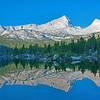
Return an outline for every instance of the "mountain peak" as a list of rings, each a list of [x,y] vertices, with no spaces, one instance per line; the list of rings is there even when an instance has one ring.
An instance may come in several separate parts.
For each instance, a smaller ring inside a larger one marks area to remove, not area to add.
[[[66,17],[68,16],[63,15],[65,16],[59,17],[64,20],[70,20]]]
[[[66,16],[63,16],[59,18],[54,20],[55,22],[62,23],[68,26],[70,21]]]
[[[92,24],[93,25],[100,24],[100,20],[99,19],[95,19]]]
[[[65,16],[63,16],[57,19],[60,19],[64,21],[68,21],[69,22],[70,21],[67,16],[63,15]]]

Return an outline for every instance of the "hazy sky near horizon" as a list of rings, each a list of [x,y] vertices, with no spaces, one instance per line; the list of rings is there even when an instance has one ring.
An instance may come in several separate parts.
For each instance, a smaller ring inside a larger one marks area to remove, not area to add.
[[[52,20],[56,18],[58,18],[64,15],[66,15],[70,20],[72,24],[77,26],[86,27],[91,24],[94,19],[96,18],[100,19],[100,0],[0,0],[0,25],[20,25],[32,23],[37,24],[42,24]]]

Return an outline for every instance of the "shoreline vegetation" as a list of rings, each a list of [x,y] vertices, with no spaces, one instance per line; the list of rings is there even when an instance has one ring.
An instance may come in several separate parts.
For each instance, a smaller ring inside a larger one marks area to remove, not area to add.
[[[74,66],[74,70],[77,64],[80,65],[79,67],[84,73],[85,69],[89,69],[90,70],[95,74],[99,68],[100,54],[100,37],[93,34],[92,36],[87,39],[87,38],[80,37],[82,38],[75,40],[77,39],[73,39],[70,41],[65,41],[47,42],[47,44],[42,42],[40,42],[40,44],[34,42],[34,44],[29,44],[25,42],[19,43],[18,41],[14,42],[15,44],[16,42],[15,48],[14,45],[10,44],[8,43],[12,43],[10,41],[7,43],[12,46],[0,46],[0,65],[1,67],[4,66],[14,63],[16,67],[17,68],[20,63],[23,67],[24,69],[29,63],[29,65],[32,70],[33,66],[37,67],[35,68],[41,67],[41,65],[45,67],[43,68],[51,68],[54,66],[56,70],[66,70],[66,67],[69,67]],[[8,42],[7,41],[3,41],[6,42]],[[13,39],[12,41],[14,41]],[[2,44],[4,44],[3,42]]]
[[[3,46],[0,46],[0,59],[11,59],[9,60],[15,59],[28,60],[32,60],[36,59],[40,61],[46,62],[55,61],[64,61],[62,62],[69,61],[76,61],[87,60],[91,61],[89,60],[98,61],[100,58],[100,39],[99,35],[97,36],[96,37],[94,33],[92,36],[87,39],[87,38],[80,37],[82,38],[78,39],[73,39],[69,41],[65,41],[47,42],[42,43],[44,42],[36,43],[34,41],[34,44],[28,44],[28,42],[23,42],[19,41],[21,42],[16,41],[14,44],[14,41],[12,40],[10,41],[8,43],[9,47],[5,46],[4,47],[4,43],[1,42],[0,44],[2,44]],[[8,41],[3,41],[6,42]],[[13,41],[13,43],[11,42],[12,41]]]

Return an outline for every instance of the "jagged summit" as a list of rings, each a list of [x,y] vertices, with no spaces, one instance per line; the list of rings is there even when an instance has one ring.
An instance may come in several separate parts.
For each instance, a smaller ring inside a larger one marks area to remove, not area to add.
[[[71,23],[70,25],[70,21],[68,17],[64,16],[63,16],[59,18],[58,18],[44,24],[39,25],[35,24],[30,24],[15,26],[0,26],[0,36],[2,36],[8,38],[14,38],[26,40],[29,39],[36,39],[40,40],[41,38],[41,40],[46,38],[46,40],[48,39],[52,40],[51,39],[56,41],[61,40],[72,38],[74,38],[74,36],[87,36],[93,33],[100,32],[100,21],[99,19],[95,19],[92,24],[88,27],[87,28],[83,28],[75,26],[74,27]]]
[[[99,19],[95,19],[92,24],[93,25],[95,25],[100,24],[100,20]]]
[[[61,16],[63,17],[60,17],[51,21],[47,23],[44,24],[50,24],[48,25],[52,24],[50,25],[60,24],[64,24],[65,26],[65,23],[68,27],[70,20],[65,16]],[[43,23],[42,25],[44,25]]]
[[[68,27],[70,21],[67,16],[63,16],[57,19],[56,20],[61,22],[67,24]]]
[[[88,33],[93,33],[100,32],[100,20],[99,19],[95,19],[92,23],[91,25],[86,28],[85,27],[85,32]]]

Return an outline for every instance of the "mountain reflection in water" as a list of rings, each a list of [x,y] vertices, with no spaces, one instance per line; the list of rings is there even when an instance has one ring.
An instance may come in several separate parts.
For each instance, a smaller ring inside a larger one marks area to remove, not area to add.
[[[95,85],[93,81],[86,78],[82,79],[84,80],[79,81],[75,81],[74,86],[73,84],[73,88],[70,89],[67,93],[58,89],[52,88],[46,85],[38,85],[33,87],[28,85],[4,85],[0,90],[0,99],[3,100],[99,100],[100,98],[100,88]]]
[[[39,63],[36,61],[28,61],[16,60],[14,61],[10,61],[6,62],[6,64],[2,63],[4,64],[0,67],[0,86],[1,88],[4,84],[9,85],[28,85],[35,86],[39,84],[46,85],[68,92],[71,87],[72,87],[75,80],[82,80],[84,78],[88,78],[92,80],[96,83],[97,86],[100,86],[100,65],[99,67],[100,62],[88,62],[88,61],[77,63],[79,64],[62,63],[55,62],[51,63]]]

